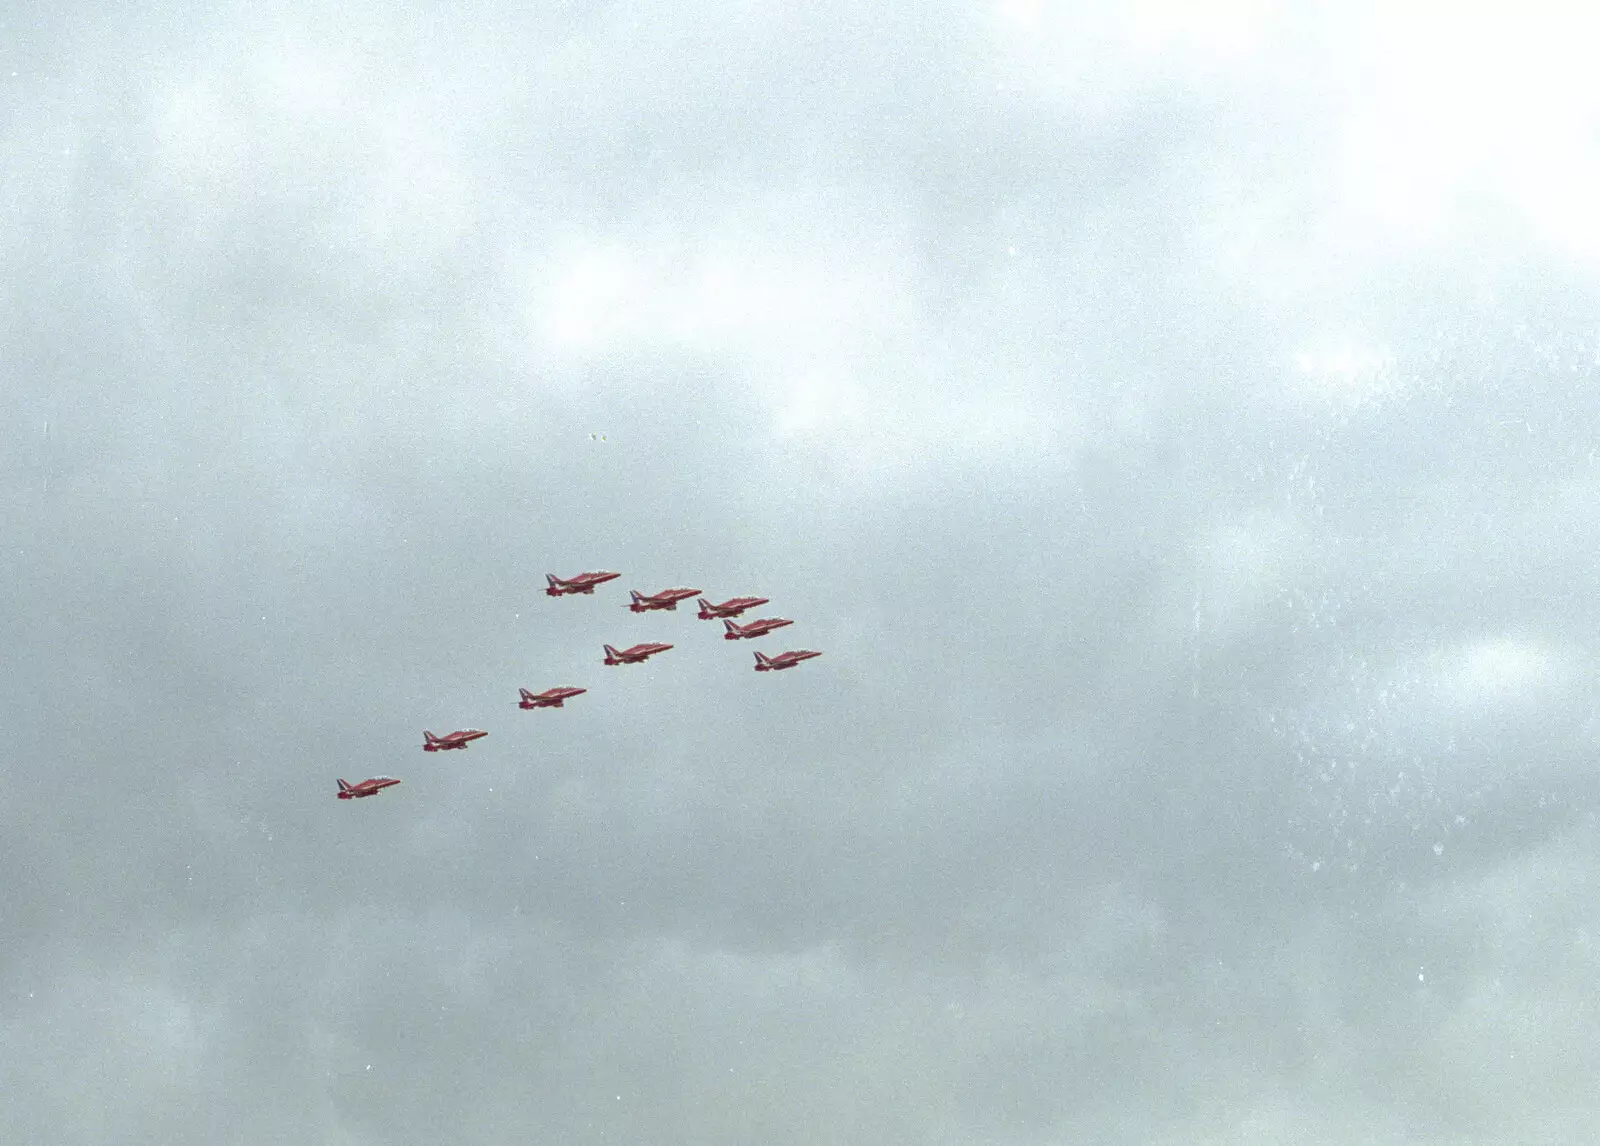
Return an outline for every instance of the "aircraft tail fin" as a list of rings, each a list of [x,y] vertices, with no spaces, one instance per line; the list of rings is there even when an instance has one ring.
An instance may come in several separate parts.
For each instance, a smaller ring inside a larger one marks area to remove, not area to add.
[[[771,659],[761,652],[757,650],[754,655],[758,664],[769,665],[772,663]]]
[[[351,786],[348,782],[341,778],[337,780],[340,791],[351,791]]]
[[[712,607],[706,598],[702,597],[696,599],[701,612],[708,613],[712,612]]]
[[[617,654],[616,650],[608,644],[604,644],[603,647],[608,656],[615,657]]]
[[[430,743],[438,743],[438,737],[430,731],[425,730],[424,732],[425,742]]]
[[[527,688],[519,688],[519,691],[523,700],[533,700],[533,695]]]
[[[641,594],[635,590],[630,590],[630,596],[633,602],[636,604],[640,603],[641,599]]]
[[[552,574],[547,574],[547,579],[548,587],[554,588],[561,584],[560,579]]]
[[[725,629],[728,634],[736,636],[740,635],[741,631],[740,626],[730,619],[724,618]]]

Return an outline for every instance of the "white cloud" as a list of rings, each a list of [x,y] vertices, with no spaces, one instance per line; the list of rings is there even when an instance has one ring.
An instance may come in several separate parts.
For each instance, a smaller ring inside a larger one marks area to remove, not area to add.
[[[1390,351],[1355,341],[1336,338],[1308,345],[1294,353],[1291,390],[1300,396],[1344,407],[1361,407],[1376,404],[1402,391],[1404,380]]]
[[[1374,5],[1356,18],[1330,69],[1347,103],[1336,170],[1342,208],[1401,242],[1441,242],[1472,215],[1474,198],[1500,202],[1550,244],[1600,258],[1600,226],[1590,208],[1600,190],[1600,147],[1592,130],[1600,95],[1585,79],[1592,67],[1589,47],[1600,32],[1600,15],[1582,6],[1554,2],[1461,6],[1438,0],[1412,0],[1406,3]]]
[[[355,258],[382,265],[437,254],[457,241],[471,223],[475,206],[473,181],[452,151],[443,122],[424,92],[389,93],[373,86],[369,66],[359,58],[290,41],[252,56],[193,70],[150,102],[149,129],[154,138],[155,184],[169,211],[180,210],[202,237],[231,243],[245,224],[273,223],[275,211],[288,211],[279,221],[284,226],[309,226],[323,243],[339,248],[336,257],[324,247],[323,259]],[[302,249],[308,236],[284,234],[277,238],[284,251]]]
[[[763,360],[781,352],[798,352],[851,340],[880,321],[888,299],[886,278],[869,266],[851,266],[844,260],[823,261],[799,251],[762,251],[756,242],[739,248],[706,236],[689,240],[582,239],[561,244],[546,266],[536,271],[529,307],[538,338],[554,350],[581,356],[656,345],[697,350],[714,355]]]
[[[1447,706],[1464,712],[1538,704],[1554,698],[1570,675],[1568,660],[1558,649],[1545,642],[1527,638],[1497,637],[1467,643],[1430,655],[1426,668],[1435,696]]]

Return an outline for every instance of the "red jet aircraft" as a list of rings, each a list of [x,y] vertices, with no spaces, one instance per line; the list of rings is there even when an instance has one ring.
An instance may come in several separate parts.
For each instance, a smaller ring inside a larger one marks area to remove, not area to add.
[[[678,602],[697,595],[701,590],[689,588],[675,588],[663,590],[653,595],[642,594],[636,591],[629,591],[633,602],[628,606],[631,611],[638,613],[655,610],[664,610],[675,611]]]
[[[606,655],[603,663],[607,665],[616,665],[642,662],[652,655],[671,649],[673,645],[658,643],[642,643],[620,652],[608,644],[604,645]]]
[[[779,618],[754,619],[751,622],[741,625],[731,620],[724,619],[725,630],[724,639],[729,640],[760,637],[776,629],[793,624],[791,620]]]
[[[521,698],[519,707],[523,709],[548,708],[552,707],[559,708],[564,707],[564,700],[586,692],[586,688],[560,687],[550,689],[538,694],[531,693],[527,688],[520,688]]]
[[[736,597],[719,604],[713,604],[703,598],[699,599],[699,619],[706,620],[720,618],[737,617],[749,608],[768,603],[769,599],[757,597]]]
[[[819,651],[807,650],[792,650],[779,654],[775,657],[769,657],[759,651],[755,653],[756,662],[755,671],[779,671],[794,667],[802,661],[823,655]]]
[[[339,788],[337,795],[340,800],[355,799],[373,796],[383,789],[402,783],[399,779],[380,775],[352,785],[342,778],[337,781]]]
[[[548,573],[546,595],[557,597],[567,594],[592,594],[597,585],[616,579],[622,574],[614,572],[599,571],[582,573],[566,581]]]
[[[425,751],[432,752],[466,748],[470,742],[488,735],[487,731],[475,730],[458,730],[440,738],[429,731],[424,731],[425,741],[423,747]]]

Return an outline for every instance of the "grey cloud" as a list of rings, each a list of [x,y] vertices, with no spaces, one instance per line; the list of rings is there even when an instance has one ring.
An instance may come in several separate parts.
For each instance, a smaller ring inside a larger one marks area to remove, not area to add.
[[[5,317],[0,323],[0,515],[8,757],[0,773],[5,868],[0,1128],[17,1141],[505,1141],[1047,1142],[1576,1140],[1592,1125],[1585,887],[1591,878],[1593,377],[1592,276],[1487,214],[1463,213],[1459,239],[1405,247],[1341,200],[1345,99],[1335,55],[1277,41],[1230,72],[1180,40],[1139,52],[1070,6],[1024,51],[986,8],[727,5],[565,5],[544,10],[156,11],[29,18],[6,63]],[[623,590],[690,583],[718,596],[758,591],[796,625],[755,647],[817,647],[824,658],[770,678],[690,613],[630,616]],[[543,573],[622,569],[595,598],[544,599]],[[638,670],[601,667],[599,644],[652,638],[678,647]],[[597,250],[620,278],[586,315],[574,279]],[[561,712],[518,712],[516,686],[591,688]],[[468,752],[423,756],[421,729],[488,728]],[[402,776],[376,800],[333,801],[334,777]],[[562,341],[549,312],[569,302],[596,332]]]

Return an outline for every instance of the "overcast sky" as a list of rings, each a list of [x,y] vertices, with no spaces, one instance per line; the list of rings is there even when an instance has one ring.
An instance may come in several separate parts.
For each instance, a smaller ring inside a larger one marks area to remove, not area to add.
[[[932,1145],[1576,1143],[1600,1137],[1600,848],[1596,845],[1600,539],[1600,90],[1585,79],[1600,26],[1554,1],[1466,10],[1449,3],[660,0],[654,3],[19,5],[0,9],[0,715],[0,1140],[19,1143]],[[629,615],[627,588],[763,595],[793,627],[737,645],[691,611]],[[544,573],[623,572],[591,597],[545,598]],[[518,711],[516,688],[588,687],[561,711]],[[750,648],[824,650],[792,672],[756,675]],[[673,642],[646,666],[602,667],[600,645]],[[422,754],[421,732],[488,729],[463,753]],[[336,801],[335,778],[401,777],[373,800]]]

